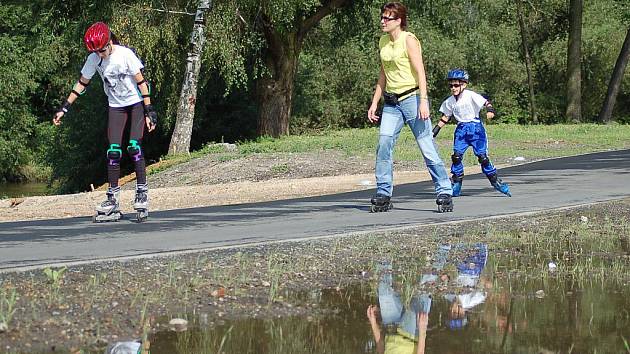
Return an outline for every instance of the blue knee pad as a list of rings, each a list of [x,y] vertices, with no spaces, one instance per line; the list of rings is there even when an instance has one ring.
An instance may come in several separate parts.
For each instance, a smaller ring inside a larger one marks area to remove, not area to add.
[[[109,148],[107,151],[107,156],[110,165],[120,165],[120,161],[122,156],[122,152],[121,148],[119,144],[110,144]]]
[[[139,161],[143,156],[141,147],[138,141],[132,139],[131,141],[130,139],[129,145],[127,148],[127,150],[130,156],[133,160],[134,161]]]

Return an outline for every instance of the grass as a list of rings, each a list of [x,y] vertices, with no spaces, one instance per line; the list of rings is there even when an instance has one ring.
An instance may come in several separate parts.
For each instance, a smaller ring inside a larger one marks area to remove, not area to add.
[[[520,155],[530,161],[538,159],[573,155],[615,149],[630,148],[630,125],[567,124],[547,125],[532,125],[492,124],[486,126],[489,143],[489,151],[492,159],[498,163],[503,163]],[[177,164],[185,162],[197,157],[214,155],[218,161],[227,161],[249,156],[253,154],[300,153],[315,153],[321,151],[336,151],[347,157],[373,158],[378,136],[378,127],[360,129],[349,129],[330,131],[314,135],[300,135],[275,138],[264,137],[253,141],[239,142],[236,150],[229,151],[222,145],[211,144],[190,154],[166,157],[153,167],[149,167],[149,173],[155,173]],[[395,158],[401,161],[418,161],[419,155],[412,133],[405,127],[396,145]],[[436,140],[441,157],[446,161],[450,161],[453,135],[455,126],[450,124],[442,129]],[[467,166],[477,164],[476,157],[469,151],[464,161]]]
[[[61,330],[72,334],[74,343],[84,343],[95,336],[77,337],[78,331],[69,331],[65,323],[49,321],[54,310],[65,317],[70,309],[77,328],[87,328],[103,335],[146,335],[149,328],[156,329],[154,319],[160,323],[160,316],[197,311],[208,314],[217,325],[235,314],[273,317],[303,308],[309,314],[318,310],[305,305],[319,302],[320,295],[313,297],[316,289],[341,289],[361,282],[374,295],[377,284],[379,261],[390,260],[405,303],[423,289],[418,282],[420,276],[431,269],[439,244],[487,242],[493,254],[486,267],[494,289],[508,289],[519,296],[515,307],[539,315],[544,311],[535,304],[525,308],[524,296],[541,289],[550,294],[556,293],[566,306],[572,288],[627,289],[630,265],[630,213],[630,199],[603,205],[517,218],[425,227],[348,237],[341,237],[191,254],[186,256],[138,260],[95,267],[58,268],[31,274],[8,274],[0,286],[0,321],[10,322],[12,328],[23,328],[24,337],[50,338]],[[594,302],[595,308],[584,307],[583,315],[601,323],[614,315],[608,303],[591,301],[595,290],[580,295],[586,307]],[[221,347],[224,335],[208,330],[213,348]],[[47,295],[61,290],[64,302],[56,301],[51,305]],[[225,296],[211,295],[218,285],[225,287]],[[558,269],[551,273],[546,265],[551,261],[557,262]],[[112,320],[97,322],[99,327],[93,327],[91,317]],[[45,335],[37,331],[49,322]],[[234,344],[235,339],[227,339],[224,348]],[[1,343],[6,345],[9,341],[6,336]],[[192,343],[181,343],[186,348]],[[449,255],[457,255],[453,249]]]

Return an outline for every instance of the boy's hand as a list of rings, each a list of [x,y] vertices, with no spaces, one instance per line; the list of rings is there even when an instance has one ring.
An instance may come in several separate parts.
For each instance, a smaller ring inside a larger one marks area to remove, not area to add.
[[[494,118],[495,114],[494,112],[487,112],[486,115],[487,119],[490,120]]]

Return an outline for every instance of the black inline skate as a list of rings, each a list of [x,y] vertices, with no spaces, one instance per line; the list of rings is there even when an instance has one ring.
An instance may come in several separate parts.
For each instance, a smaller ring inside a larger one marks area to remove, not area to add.
[[[452,196],[447,194],[441,194],[437,196],[436,203],[438,207],[438,212],[442,213],[447,212],[452,212],[453,210],[453,205]]]
[[[96,213],[93,217],[93,222],[101,222],[116,221],[120,220],[123,216],[119,208],[120,187],[116,187],[114,188],[108,188],[108,191],[106,193],[107,199],[99,205],[94,208]]]
[[[370,212],[374,213],[375,212],[384,212],[388,211],[393,208],[393,204],[391,202],[391,197],[389,196],[384,195],[380,194],[376,194],[375,196],[371,198],[371,201],[372,205],[370,209]]]

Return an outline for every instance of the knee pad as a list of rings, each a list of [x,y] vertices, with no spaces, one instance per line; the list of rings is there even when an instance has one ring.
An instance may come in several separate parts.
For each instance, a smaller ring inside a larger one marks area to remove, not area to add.
[[[130,139],[129,145],[127,148],[127,150],[130,156],[134,161],[139,161],[142,157],[142,152],[141,147],[138,141],[132,139],[131,141]]]
[[[458,153],[453,153],[455,154],[451,155],[452,163],[456,165],[460,164],[462,161],[462,155]]]
[[[110,144],[109,148],[107,151],[107,156],[110,165],[119,165],[122,155],[122,151],[119,144]]]
[[[480,154],[482,155],[478,155],[478,160],[482,167],[485,167],[489,165],[490,163],[490,161],[487,155],[485,154]]]

